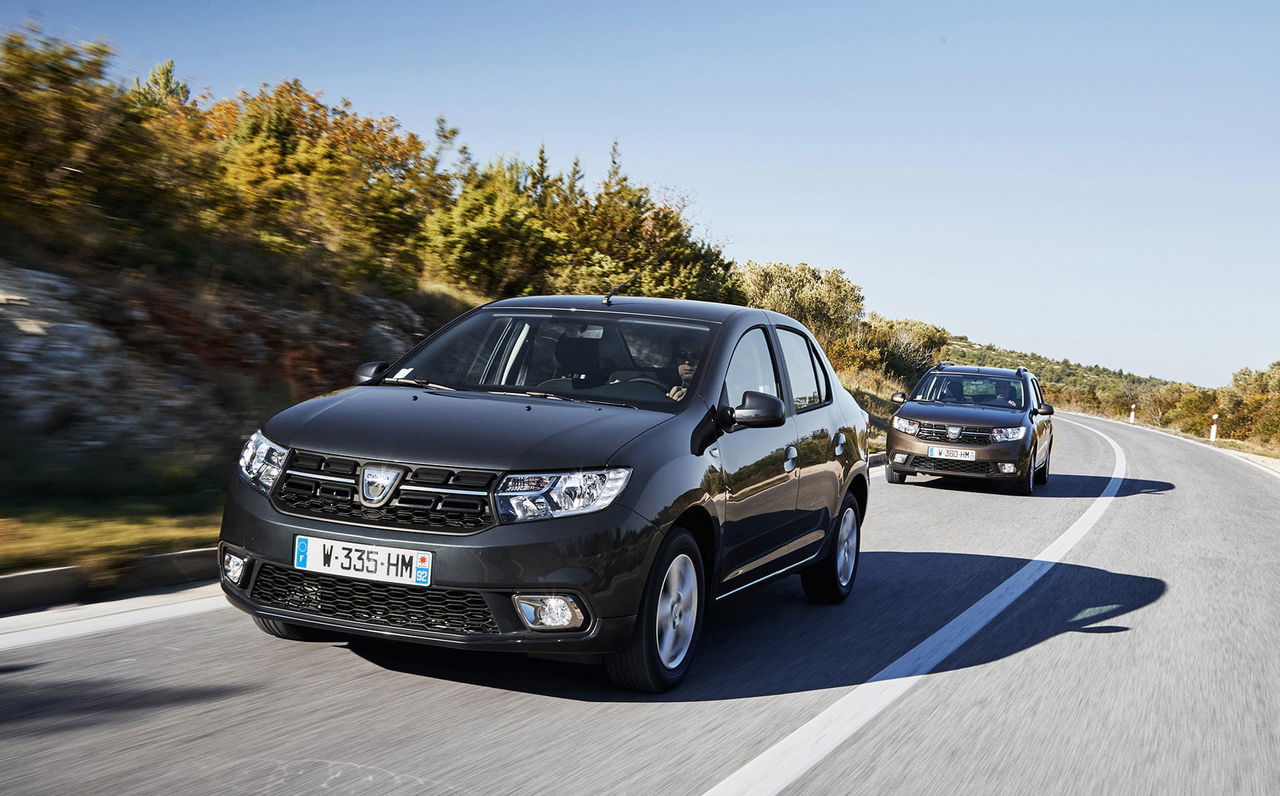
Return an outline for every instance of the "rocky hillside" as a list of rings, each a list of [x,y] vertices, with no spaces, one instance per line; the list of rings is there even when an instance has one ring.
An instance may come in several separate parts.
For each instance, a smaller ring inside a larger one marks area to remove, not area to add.
[[[172,281],[151,277],[105,277],[92,271],[55,274],[0,262],[0,467],[6,491],[19,495],[31,489],[87,495],[97,489],[162,489],[224,466],[240,438],[278,408],[350,382],[351,371],[362,361],[389,358],[407,349],[427,330],[422,317],[404,303],[335,289],[291,297],[212,282]]]

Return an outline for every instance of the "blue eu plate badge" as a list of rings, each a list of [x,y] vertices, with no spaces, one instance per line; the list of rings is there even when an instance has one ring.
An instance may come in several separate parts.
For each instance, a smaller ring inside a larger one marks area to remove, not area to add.
[[[296,567],[304,569],[307,567],[308,551],[308,544],[309,540],[305,537],[298,537],[296,541],[295,564]]]

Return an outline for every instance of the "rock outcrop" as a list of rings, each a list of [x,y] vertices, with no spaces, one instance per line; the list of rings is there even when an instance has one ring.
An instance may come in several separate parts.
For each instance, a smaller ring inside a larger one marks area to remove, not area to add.
[[[69,457],[105,448],[141,455],[225,448],[276,410],[307,397],[348,384],[355,366],[366,360],[395,358],[426,332],[422,319],[403,302],[337,291],[290,301],[224,285],[190,288],[137,277],[110,281],[77,278],[0,263],[0,433],[9,443],[37,447],[40,456]]]

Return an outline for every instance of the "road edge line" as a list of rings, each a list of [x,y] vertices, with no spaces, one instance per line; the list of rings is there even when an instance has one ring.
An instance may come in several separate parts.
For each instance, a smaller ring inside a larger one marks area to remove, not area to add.
[[[1257,463],[1241,455],[1237,452],[1217,447],[1206,442],[1177,435],[1160,429],[1138,424],[1131,424],[1118,420],[1076,412],[1068,412],[1064,410],[1065,414],[1111,423],[1127,428],[1143,430],[1211,450],[1248,465],[1280,480],[1280,472]]]

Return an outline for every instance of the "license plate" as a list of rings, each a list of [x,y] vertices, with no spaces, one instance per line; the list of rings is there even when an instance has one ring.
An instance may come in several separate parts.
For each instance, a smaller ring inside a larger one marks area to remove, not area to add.
[[[353,543],[299,535],[295,539],[294,566],[298,569],[369,580],[425,586],[430,585],[433,556],[431,552]]]
[[[972,450],[928,447],[928,456],[934,458],[938,458],[969,461],[974,461],[976,457],[976,453]]]

